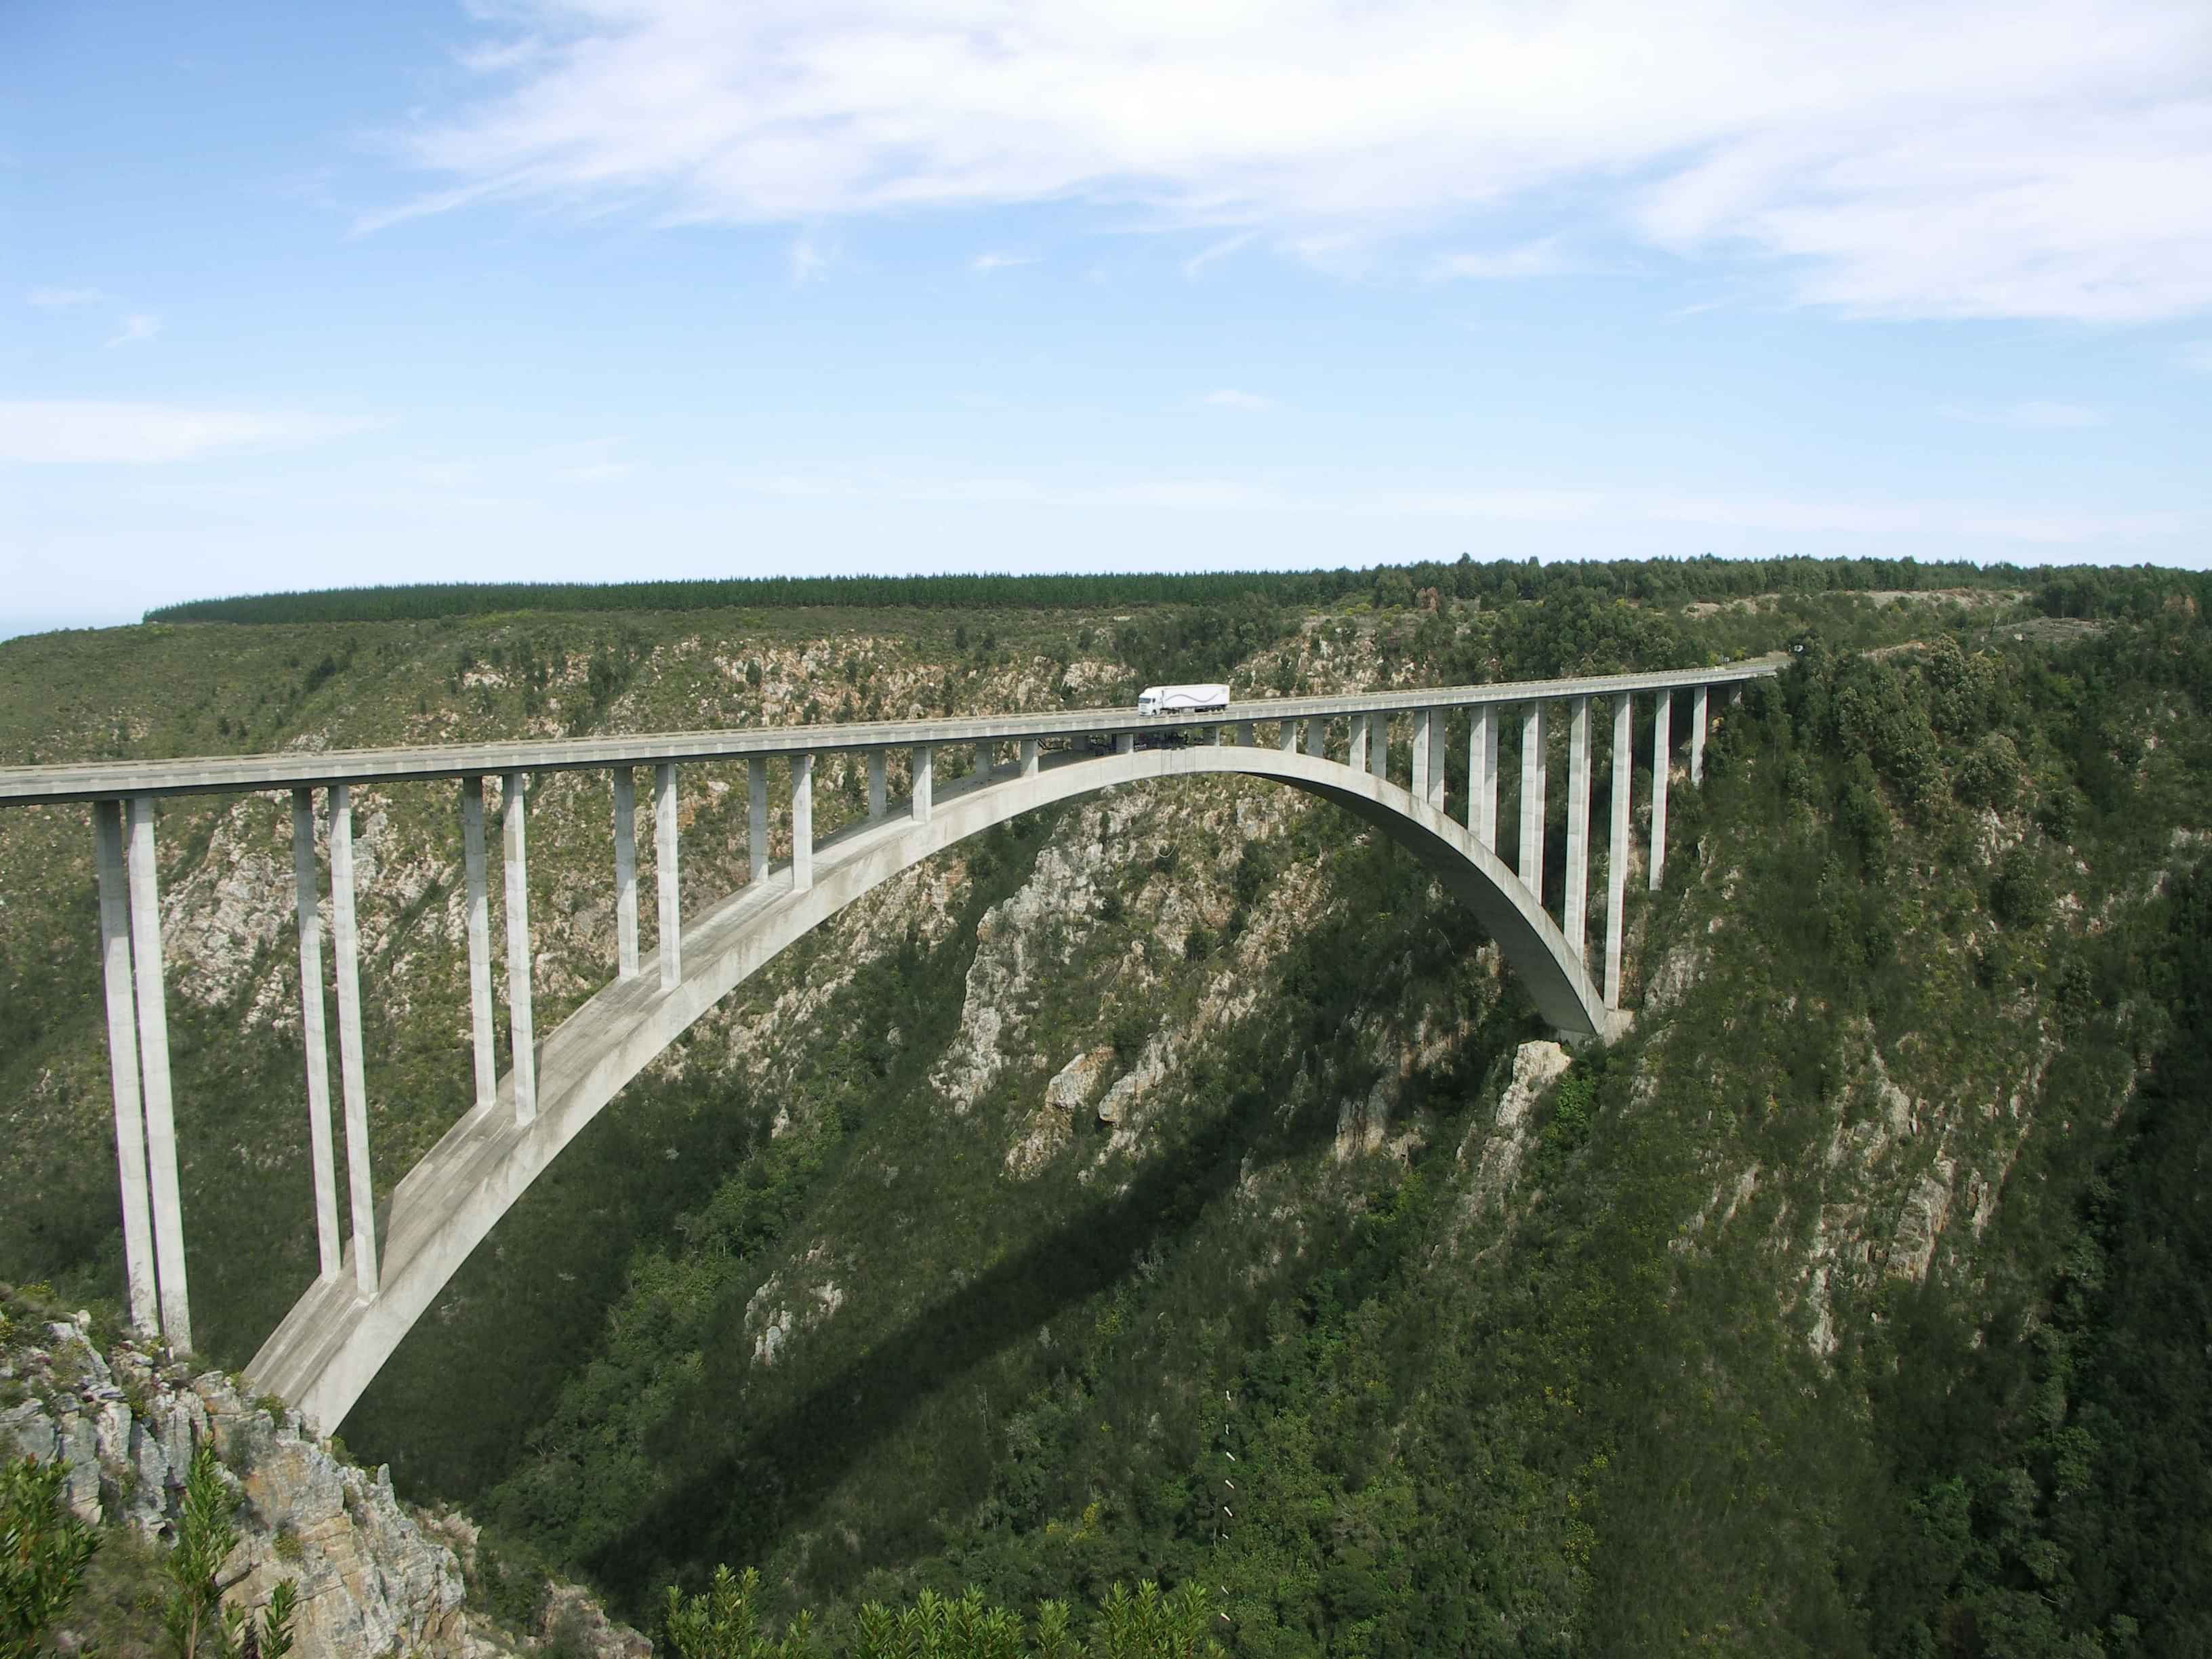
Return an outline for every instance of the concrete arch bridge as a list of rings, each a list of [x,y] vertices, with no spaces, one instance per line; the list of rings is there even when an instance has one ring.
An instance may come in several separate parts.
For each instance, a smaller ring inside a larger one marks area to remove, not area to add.
[[[1215,713],[1142,718],[1130,709],[408,749],[0,769],[0,806],[82,801],[92,809],[129,1306],[133,1323],[181,1350],[191,1346],[155,857],[155,801],[163,795],[289,790],[307,1111],[320,1273],[247,1366],[255,1387],[289,1400],[325,1430],[336,1428],[465,1257],[561,1151],[688,1026],[788,945],[872,889],[937,852],[1019,815],[1079,795],[1156,779],[1231,774],[1270,779],[1338,805],[1410,851],[1497,943],[1545,1018],[1570,1040],[1616,1036],[1631,1017],[1620,1005],[1635,703],[1650,698],[1653,716],[1649,884],[1663,879],[1668,786],[1679,739],[1676,693],[1687,701],[1687,780],[1700,781],[1711,693],[1779,672],[1779,658],[1705,670],[1247,702]],[[457,786],[470,954],[474,1104],[393,1189],[381,1240],[371,1177],[355,903],[350,790],[368,782]],[[534,772],[611,771],[617,968],[615,979],[542,1039],[533,1030],[527,873],[527,780]],[[748,763],[751,879],[699,915],[683,916],[678,891],[680,772],[688,762]],[[1603,952],[1593,965],[1589,885],[1594,702],[1610,711],[1612,786]],[[817,842],[811,828],[815,757],[842,750],[866,755],[869,802],[865,817]],[[495,1047],[485,779],[497,777],[511,1046],[504,1073]],[[1566,725],[1565,861],[1559,915],[1544,908],[1548,730]],[[650,768],[659,946],[639,949],[635,774]],[[341,1224],[321,954],[331,946],[349,1227]],[[792,858],[769,860],[768,761],[789,762]],[[1499,847],[1500,756],[1516,727],[1518,831],[1511,865]],[[1466,743],[1466,799],[1446,802],[1447,740]],[[940,786],[938,751],[971,749],[970,772]],[[908,756],[911,793],[896,803],[887,793],[893,752]],[[328,820],[328,901],[315,851],[318,812]],[[1393,728],[1405,736],[1409,776],[1393,772]]]

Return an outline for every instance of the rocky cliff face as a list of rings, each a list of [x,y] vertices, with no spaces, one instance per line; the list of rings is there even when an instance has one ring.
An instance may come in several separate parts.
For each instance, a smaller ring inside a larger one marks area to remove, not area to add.
[[[258,1611],[279,1583],[291,1580],[298,1595],[295,1651],[305,1659],[402,1653],[427,1659],[477,1659],[532,1651],[557,1627],[576,1650],[611,1659],[642,1659],[651,1646],[635,1632],[610,1624],[583,1593],[562,1585],[549,1596],[539,1632],[517,1636],[469,1608],[463,1566],[476,1530],[463,1516],[421,1515],[394,1496],[388,1470],[365,1472],[305,1431],[297,1413],[273,1401],[249,1401],[222,1371],[196,1372],[129,1340],[100,1346],[82,1315],[37,1325],[9,1340],[0,1360],[0,1389],[20,1397],[0,1411],[0,1455],[60,1462],[66,1470],[65,1502],[80,1520],[131,1534],[158,1549],[172,1537],[188,1468],[198,1446],[212,1445],[222,1460],[222,1477],[238,1498],[238,1543],[221,1570],[231,1605]]]

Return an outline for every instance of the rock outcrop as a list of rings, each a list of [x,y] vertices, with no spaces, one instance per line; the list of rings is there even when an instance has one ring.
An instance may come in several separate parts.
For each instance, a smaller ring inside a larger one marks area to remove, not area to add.
[[[1529,1112],[1569,1066],[1571,1058],[1559,1042],[1541,1039],[1521,1044],[1516,1053],[1510,1080],[1502,1094],[1493,1118],[1486,1124],[1478,1114],[1458,1154],[1461,1166],[1474,1165],[1476,1174],[1462,1201],[1461,1227],[1475,1220],[1512,1184],[1534,1137]]]
[[[65,1469],[64,1502],[82,1521],[133,1531],[156,1546],[170,1540],[195,1449],[210,1444],[222,1460],[222,1476],[240,1501],[234,1520],[240,1538],[221,1571],[232,1604],[254,1611],[287,1579],[296,1585],[295,1649],[300,1659],[403,1653],[427,1659],[477,1659],[533,1650],[557,1626],[569,1650],[615,1659],[644,1659],[652,1650],[641,1636],[610,1622],[580,1590],[558,1586],[549,1595],[543,1632],[516,1638],[468,1609],[461,1559],[394,1495],[388,1470],[363,1471],[306,1431],[297,1413],[271,1400],[248,1400],[222,1371],[194,1372],[125,1340],[100,1351],[82,1315],[17,1333],[0,1358],[0,1389],[22,1397],[0,1410],[0,1456],[61,1462]]]

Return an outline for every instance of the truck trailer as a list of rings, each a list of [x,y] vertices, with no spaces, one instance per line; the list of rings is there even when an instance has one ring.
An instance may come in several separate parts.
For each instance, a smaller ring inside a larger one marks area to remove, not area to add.
[[[1225,711],[1230,699],[1228,685],[1210,684],[1154,686],[1146,688],[1139,695],[1136,708],[1140,714],[1181,714]]]

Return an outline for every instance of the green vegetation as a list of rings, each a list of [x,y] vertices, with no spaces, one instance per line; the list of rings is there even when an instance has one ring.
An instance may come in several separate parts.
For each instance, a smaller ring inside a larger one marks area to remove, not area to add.
[[[76,1519],[62,1501],[65,1469],[58,1463],[12,1459],[0,1463],[0,1659],[46,1659],[52,1633],[77,1596],[99,1544],[97,1529]]]
[[[1539,599],[1573,588],[1607,592],[1644,602],[1721,599],[1785,591],[1816,592],[2000,587],[2022,585],[2029,574],[2015,567],[1893,560],[1646,560],[1541,564],[1534,560],[1478,562],[1465,556],[1456,562],[1305,572],[1224,572],[1182,574],[860,576],[783,577],[586,584],[432,584],[303,592],[186,602],[148,611],[147,622],[319,623],[395,621],[531,611],[685,611],[722,609],[867,608],[1057,611],[1130,605],[1215,605],[1256,598],[1278,606],[1327,607],[1348,599],[1370,599],[1378,607],[1413,605],[1424,592],[1492,604]],[[2052,578],[2067,591],[2111,586],[2110,572],[2089,570]]]
[[[1133,1594],[1119,1584],[1101,1604],[1088,1641],[1073,1635],[1067,1605],[1049,1600],[1040,1607],[1033,1631],[1018,1613],[988,1605],[973,1588],[955,1601],[924,1590],[915,1606],[896,1611],[874,1602],[860,1609],[851,1659],[1196,1659],[1224,1651],[1208,1635],[1208,1600],[1194,1585],[1165,1595],[1149,1580]],[[663,1634],[678,1659],[807,1659],[821,1652],[810,1618],[803,1613],[781,1636],[762,1635],[758,1573],[750,1570],[740,1577],[721,1566],[706,1593],[690,1598],[670,1588],[662,1620]]]
[[[296,1588],[290,1579],[277,1583],[257,1622],[240,1607],[225,1603],[221,1567],[239,1540],[233,1515],[240,1498],[227,1487],[214,1447],[203,1443],[194,1453],[179,1508],[173,1545],[161,1562],[161,1574],[171,1588],[162,1624],[174,1659],[279,1659],[293,1647],[291,1625],[296,1607]]]
[[[957,849],[789,952],[695,1030],[533,1187],[414,1334],[345,1430],[412,1495],[457,1499],[488,1524],[471,1593],[534,1616],[548,1569],[580,1577],[687,1653],[1107,1650],[1116,1586],[1146,1583],[1231,1653],[2154,1655],[2210,1646],[2204,1366],[2212,1247],[2200,1209],[2212,1080],[2212,641],[2201,576],[2168,572],[1999,572],[1803,566],[1498,567],[1328,574],[1339,583],[1042,602],[876,591],[846,610],[615,612],[602,589],[567,611],[156,626],[0,647],[0,750],[100,753],[616,729],[1121,701],[1148,678],[1228,678],[1244,695],[1679,665],[1794,647],[1790,672],[1717,709],[1705,788],[1676,787],[1667,891],[1631,879],[1632,1034],[1498,1115],[1522,1045],[1546,1033],[1425,874],[1343,819],[1246,782],[1196,782],[1066,805]],[[118,1278],[82,815],[0,816],[1,1268],[111,1306]],[[284,909],[234,964],[172,996],[198,1311],[211,1353],[235,1364],[313,1273]],[[364,900],[379,1192],[465,1106],[450,799],[395,789],[361,806],[379,872]],[[562,777],[532,801],[543,1030],[607,976],[603,779]],[[167,811],[167,890],[206,868],[285,874],[281,803]],[[742,882],[742,811],[687,781],[687,907]],[[817,776],[820,828],[860,811],[854,775]],[[1633,801],[1650,799],[1649,709],[1636,721]],[[1073,1108],[1045,1109],[1051,1079],[1091,1074]],[[1563,866],[1565,805],[1553,787],[1547,866]]]

